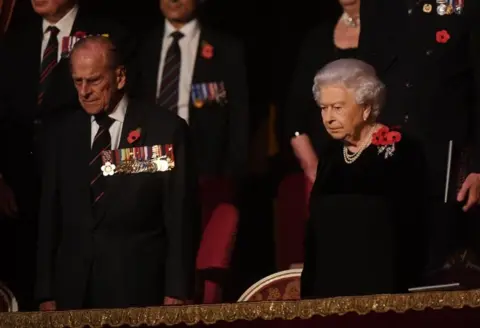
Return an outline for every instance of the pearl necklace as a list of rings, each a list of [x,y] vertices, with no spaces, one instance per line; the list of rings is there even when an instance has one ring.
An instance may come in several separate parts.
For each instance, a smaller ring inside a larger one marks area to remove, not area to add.
[[[347,146],[343,145],[343,153],[344,159],[347,164],[351,164],[357,160],[362,153],[370,144],[372,140],[372,136],[375,130],[376,124],[371,128],[366,138],[361,144],[358,151],[352,154],[349,153]]]
[[[352,17],[345,12],[344,12],[341,17],[342,21],[349,27],[354,28],[358,27],[360,24],[360,19],[359,17],[355,18]]]

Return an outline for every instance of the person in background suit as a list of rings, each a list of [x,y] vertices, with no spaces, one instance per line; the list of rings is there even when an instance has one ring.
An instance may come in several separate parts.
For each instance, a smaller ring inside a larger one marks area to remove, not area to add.
[[[398,0],[394,1],[362,0],[361,14],[368,52],[368,62],[374,65],[380,77],[388,87],[386,108],[380,117],[381,122],[388,125],[402,125],[404,131],[417,139],[422,146],[428,166],[429,191],[425,200],[429,205],[429,217],[428,232],[430,237],[429,254],[429,272],[442,267],[448,254],[459,247],[472,247],[479,253],[478,235],[480,231],[478,213],[474,210],[480,199],[480,23],[480,3],[476,1],[420,1]],[[460,232],[460,225],[466,225],[469,236]],[[450,170],[448,165],[450,145],[452,150]],[[450,179],[446,178],[450,171]]]
[[[303,43],[298,60],[296,69],[287,101],[285,119],[285,129],[286,135],[307,178],[313,183],[316,175],[319,154],[321,154],[323,146],[330,140],[321,121],[321,114],[311,94],[311,84],[316,73],[329,62],[341,58],[361,58],[359,46],[360,40],[360,0],[338,0],[340,10],[338,15],[310,31]]]
[[[69,114],[47,138],[47,147],[50,151],[45,165],[40,214],[36,296],[42,301],[40,310],[58,310],[88,308],[115,308],[181,304],[192,296],[195,272],[197,211],[196,200],[197,179],[194,173],[186,123],[171,112],[157,109],[155,105],[129,99],[124,91],[127,78],[122,56],[109,38],[94,35],[78,42],[71,53],[71,70],[80,103],[84,110]]]
[[[165,20],[146,37],[139,51],[136,63],[138,76],[134,86],[135,95],[151,102],[155,102],[161,106],[177,114],[188,122],[192,132],[197,166],[201,178],[220,177],[230,179],[236,184],[244,178],[247,164],[249,126],[249,105],[245,65],[242,45],[233,38],[201,25],[195,16],[199,0],[160,0],[159,4]]]
[[[16,281],[12,287],[19,300],[21,309],[33,310],[36,306],[33,302],[33,269],[35,246],[36,226],[40,188],[40,167],[44,151],[41,140],[45,131],[50,129],[68,111],[76,110],[78,106],[75,90],[69,71],[67,55],[76,38],[91,34],[108,34],[123,47],[132,47],[131,39],[125,30],[110,20],[96,18],[79,7],[76,0],[32,0],[31,3],[36,15],[35,19],[22,23],[6,33],[4,61],[9,64],[3,69],[0,84],[2,90],[0,134],[5,140],[10,140],[14,136],[15,142],[6,143],[0,166],[0,213],[18,217],[18,234],[16,238],[17,248],[22,254],[17,256]]]

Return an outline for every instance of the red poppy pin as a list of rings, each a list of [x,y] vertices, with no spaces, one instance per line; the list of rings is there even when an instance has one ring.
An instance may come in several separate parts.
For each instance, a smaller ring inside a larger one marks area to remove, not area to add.
[[[137,128],[137,129],[130,131],[127,138],[128,143],[131,144],[135,143],[140,137],[141,135],[141,128]]]
[[[212,45],[206,42],[203,42],[201,50],[201,56],[206,59],[210,59],[213,57],[214,53],[214,49]]]
[[[82,31],[79,31],[75,32],[74,36],[78,38],[84,38],[88,35],[84,32]]]
[[[436,32],[436,42],[444,44],[448,42],[450,38],[450,35],[447,30],[441,30]]]
[[[382,127],[372,135],[372,144],[378,147],[378,154],[384,153],[385,159],[394,155],[395,149],[395,144],[400,141],[402,137],[401,133],[397,131],[391,130],[387,127]]]

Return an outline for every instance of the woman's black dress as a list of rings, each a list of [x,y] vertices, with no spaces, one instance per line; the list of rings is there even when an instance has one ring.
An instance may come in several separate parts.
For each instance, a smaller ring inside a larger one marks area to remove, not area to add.
[[[370,145],[352,165],[345,162],[343,156],[343,143],[333,140],[318,166],[317,177],[310,197],[310,219],[307,225],[304,268],[302,276],[302,298],[316,298],[401,292],[415,284],[419,274],[423,254],[419,242],[422,232],[421,196],[423,183],[421,181],[423,166],[413,143],[403,138],[396,146],[393,156],[386,158],[383,153],[379,155],[377,146]]]

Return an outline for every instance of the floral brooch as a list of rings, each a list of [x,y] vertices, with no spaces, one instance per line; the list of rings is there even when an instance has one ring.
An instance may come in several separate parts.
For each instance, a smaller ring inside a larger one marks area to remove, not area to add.
[[[436,32],[436,42],[439,43],[444,44],[448,42],[450,38],[450,35],[447,30],[441,30]]]
[[[206,59],[210,59],[212,58],[214,54],[214,50],[213,46],[205,41],[203,41],[201,51],[201,56]]]
[[[137,129],[130,131],[127,138],[128,143],[131,144],[135,143],[140,137],[141,135],[141,128],[137,128]]]
[[[395,149],[395,144],[401,140],[402,136],[400,132],[391,130],[387,127],[382,127],[372,135],[372,144],[378,147],[378,154],[384,154],[385,159],[394,155]]]

